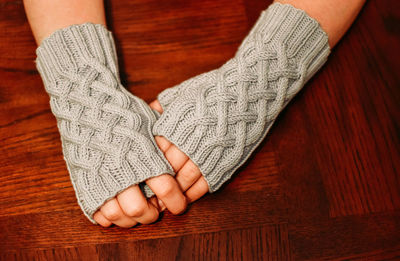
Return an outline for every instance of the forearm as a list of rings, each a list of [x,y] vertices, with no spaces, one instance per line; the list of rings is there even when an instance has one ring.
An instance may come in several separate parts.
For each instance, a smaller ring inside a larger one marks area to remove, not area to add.
[[[36,41],[38,45],[48,36],[55,31],[73,24],[81,24],[87,22],[106,25],[103,0],[24,0],[24,4],[28,20],[32,29]]]
[[[366,0],[275,0],[275,2],[285,3],[290,4],[297,8],[304,10],[307,14],[317,20],[328,35],[330,48],[333,48],[345,33],[353,22],[364,4]]]

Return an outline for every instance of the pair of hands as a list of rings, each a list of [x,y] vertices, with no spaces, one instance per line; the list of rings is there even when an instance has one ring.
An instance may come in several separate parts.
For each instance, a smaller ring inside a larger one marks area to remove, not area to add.
[[[94,220],[103,227],[108,227],[113,224],[121,227],[128,228],[139,224],[149,224],[155,222],[158,218],[160,212],[167,209],[173,214],[179,214],[185,211],[187,204],[197,200],[208,192],[209,188],[205,179],[202,175],[198,167],[181,151],[164,137],[156,136],[155,141],[176,173],[176,177],[166,174],[151,178],[145,181],[156,195],[148,200],[144,195],[138,185],[134,185],[128,188],[119,194],[114,198],[106,202],[94,215]],[[149,104],[151,108],[161,113],[163,112],[162,108],[159,102],[156,100]]]

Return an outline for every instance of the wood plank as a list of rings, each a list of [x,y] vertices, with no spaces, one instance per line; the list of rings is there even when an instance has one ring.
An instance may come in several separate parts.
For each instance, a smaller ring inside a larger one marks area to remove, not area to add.
[[[94,226],[82,215],[79,209],[19,215],[0,217],[0,231],[4,231],[0,235],[0,252],[23,249],[45,248],[91,244],[101,242],[105,243],[120,242],[131,240],[140,240],[219,231],[252,227],[268,224],[283,224],[287,219],[287,207],[281,196],[275,193],[280,189],[271,189],[265,188],[263,193],[254,192],[232,193],[228,189],[206,196],[191,206],[184,215],[174,216],[167,212],[162,217],[161,221],[148,225],[142,225],[129,229],[125,229],[117,227],[105,228]]]
[[[292,260],[289,248],[287,225],[274,225],[255,228],[225,231],[221,232],[197,234],[180,237],[135,241],[122,243],[104,244],[66,248],[61,248],[46,250],[35,250],[23,251],[16,253],[9,253],[2,256],[4,260],[10,261],[15,260],[88,260],[88,256],[92,260],[161,260],[165,261],[170,260],[274,260]]]
[[[322,260],[324,259],[331,260],[349,257],[353,255],[369,255],[373,258],[372,250],[385,253],[399,250],[400,242],[400,211],[395,212],[381,213],[359,216],[352,216],[314,220],[310,219],[308,222],[294,223],[288,224],[289,237],[291,249],[295,260]]]
[[[116,37],[123,83],[133,93],[147,101],[151,101],[164,89],[170,87],[199,74],[217,68],[233,56],[242,39],[247,33],[247,22],[244,8],[241,1],[230,1],[226,0],[184,1],[179,0],[171,1],[145,0],[141,1],[108,1],[107,5],[112,12],[109,15],[110,26]]]
[[[400,11],[398,0],[368,1],[357,21],[332,53],[328,62],[281,114],[265,140],[251,158],[219,192],[205,197],[191,206],[184,215],[173,216],[166,212],[156,224],[128,229],[113,228],[105,229],[91,225],[80,212],[63,160],[58,131],[48,103],[48,98],[34,64],[36,46],[25,17],[22,0],[5,0],[0,3],[0,200],[0,260],[192,260],[394,260],[399,259],[400,236],[400,152],[399,124],[400,120],[400,54],[397,50],[400,45],[399,29]],[[263,0],[206,1],[184,0],[138,0],[134,1],[106,1],[108,22],[116,37],[122,81],[127,88],[147,101],[154,99],[159,92],[191,77],[218,67],[231,57],[260,14],[272,2]]]
[[[398,107],[400,96],[395,94],[400,82],[399,75],[390,70],[396,67],[396,63],[391,63],[383,60],[381,54],[385,48],[395,48],[400,45],[400,39],[382,42],[378,44],[375,40],[377,36],[386,29],[385,22],[386,17],[378,12],[377,2],[372,1],[367,4],[359,17],[358,22],[351,29],[346,37],[332,54],[331,59],[321,74],[320,81],[308,89],[310,95],[305,95],[304,103],[308,112],[309,135],[315,137],[310,145],[314,147],[316,159],[323,179],[330,205],[330,213],[331,217],[366,214],[376,212],[396,210],[400,208],[400,180],[398,176],[400,169],[400,140],[396,122],[400,117],[400,111]],[[330,79],[329,83],[323,79]],[[400,58],[400,53],[395,54]]]
[[[395,261],[400,259],[400,246],[399,246],[394,249],[390,249],[371,251],[371,252],[354,255],[349,256],[336,259],[332,259],[337,261],[346,260],[356,260],[379,261],[384,260],[386,261],[391,260]]]
[[[294,99],[290,107],[279,117],[279,132],[271,131],[271,139],[274,140],[277,158],[290,192],[288,202],[301,200],[292,211],[306,211],[305,217],[319,212],[324,216],[328,210],[330,217],[354,215],[396,210],[400,208],[400,180],[398,174],[400,170],[400,144],[398,124],[400,113],[397,106],[400,102],[398,74],[394,73],[393,68],[400,68],[399,62],[382,57],[384,50],[395,49],[400,43],[400,38],[390,38],[391,33],[387,28],[391,26],[386,17],[380,14],[376,2],[370,0],[364,8],[357,21],[348,34],[332,53],[330,59],[324,67]],[[388,41],[379,41],[375,40],[383,31],[388,37]],[[308,197],[299,191],[318,189]],[[309,204],[313,197],[316,199],[313,209]],[[394,56],[400,56],[397,52]]]

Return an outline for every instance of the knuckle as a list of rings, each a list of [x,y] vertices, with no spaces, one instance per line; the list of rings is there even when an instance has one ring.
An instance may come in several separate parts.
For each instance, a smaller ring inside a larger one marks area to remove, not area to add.
[[[163,186],[159,189],[158,194],[158,196],[162,198],[165,197],[166,197],[172,194],[174,190],[174,184],[172,180],[166,180],[163,184]]]
[[[180,179],[185,182],[187,183],[191,183],[195,177],[195,173],[193,169],[193,172],[191,167],[190,169],[188,169],[180,173]]]
[[[136,204],[131,206],[130,206],[125,209],[124,209],[126,214],[131,217],[137,217],[142,216],[145,212],[147,208],[144,204]]]
[[[172,211],[170,211],[172,214],[177,215],[181,214],[185,211],[187,206],[187,202],[186,197],[183,197],[183,198],[176,206]]]
[[[158,220],[159,216],[159,212],[158,211],[154,211],[154,213],[147,219],[149,220],[145,220],[147,221],[142,223],[144,224],[150,224]]]
[[[103,227],[107,227],[111,226],[112,222],[108,221],[104,221],[100,223],[99,224]]]
[[[121,216],[121,214],[122,214],[120,210],[114,207],[109,207],[102,210],[103,215],[109,220],[112,221],[118,220]]]

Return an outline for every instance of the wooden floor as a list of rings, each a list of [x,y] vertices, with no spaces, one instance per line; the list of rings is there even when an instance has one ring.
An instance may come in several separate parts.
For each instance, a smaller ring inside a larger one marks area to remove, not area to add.
[[[207,195],[191,206],[184,215],[176,216],[166,213],[154,224],[128,229],[114,227],[106,229],[91,224],[82,214],[77,204],[62,155],[56,122],[49,108],[49,100],[35,66],[35,44],[24,13],[22,1],[1,0],[0,6],[0,260],[332,260],[400,260],[400,44],[400,5],[397,0],[369,1],[352,27],[331,55],[329,61],[281,114],[266,139],[232,181],[215,194]],[[264,0],[126,0],[107,2],[108,21],[117,41],[123,83],[130,91],[150,102],[162,90],[198,74],[218,67],[232,56],[260,13],[271,2]]]

